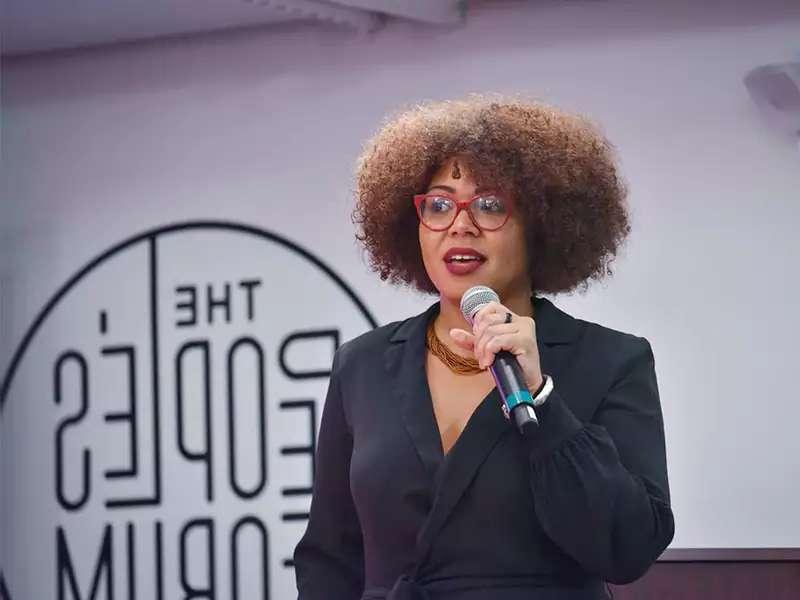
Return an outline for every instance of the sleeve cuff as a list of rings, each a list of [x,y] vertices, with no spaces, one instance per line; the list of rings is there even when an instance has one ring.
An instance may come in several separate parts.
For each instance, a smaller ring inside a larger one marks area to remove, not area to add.
[[[583,424],[575,416],[563,400],[559,393],[556,387],[550,394],[546,402],[536,409],[539,425],[527,431],[525,437],[532,461],[537,460],[550,453],[563,442],[574,435],[583,428]]]

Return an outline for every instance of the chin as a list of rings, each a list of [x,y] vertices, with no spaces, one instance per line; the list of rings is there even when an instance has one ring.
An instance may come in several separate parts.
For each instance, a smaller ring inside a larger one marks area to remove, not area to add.
[[[464,293],[470,288],[477,285],[484,285],[489,287],[495,289],[490,281],[487,281],[485,277],[476,276],[472,277],[462,277],[455,281],[453,275],[447,273],[441,286],[437,286],[441,296],[448,298],[457,304],[459,304]]]

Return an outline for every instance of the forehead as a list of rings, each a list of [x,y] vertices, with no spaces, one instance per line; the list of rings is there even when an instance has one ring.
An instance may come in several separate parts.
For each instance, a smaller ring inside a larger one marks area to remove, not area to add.
[[[440,163],[435,170],[432,179],[458,179],[466,177],[469,178],[472,170],[472,166],[468,160],[460,156],[449,157]]]
[[[488,190],[495,190],[500,191],[500,187],[490,174],[481,172],[469,158],[457,155],[448,158],[441,162],[434,172],[427,187],[438,186],[451,192],[465,188],[473,189],[477,193]]]
[[[482,189],[486,186],[481,185],[470,162],[462,157],[457,156],[447,158],[436,168],[429,182],[428,187],[439,184],[443,184],[448,187],[462,189],[466,188],[470,189]]]

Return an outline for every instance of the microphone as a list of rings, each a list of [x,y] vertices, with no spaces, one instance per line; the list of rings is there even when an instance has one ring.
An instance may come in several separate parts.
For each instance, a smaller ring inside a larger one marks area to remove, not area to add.
[[[525,429],[538,426],[539,422],[534,410],[532,396],[527,386],[519,363],[514,355],[505,349],[496,353],[494,361],[490,369],[501,397],[501,408],[508,419],[512,418],[521,434]],[[486,286],[473,286],[463,294],[460,304],[462,315],[472,325],[475,314],[484,306],[490,302],[499,302],[499,297],[495,291]]]

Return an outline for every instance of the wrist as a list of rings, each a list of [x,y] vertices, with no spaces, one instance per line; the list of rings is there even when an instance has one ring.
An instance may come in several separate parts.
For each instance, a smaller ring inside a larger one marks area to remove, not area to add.
[[[542,376],[542,380],[539,386],[535,391],[531,391],[532,400],[534,407],[540,406],[545,403],[550,394],[554,388],[554,383],[551,376],[544,374]]]
[[[533,385],[529,385],[528,389],[532,397],[536,397],[537,394],[541,392],[544,387],[546,381],[545,377],[542,373],[538,379]]]

